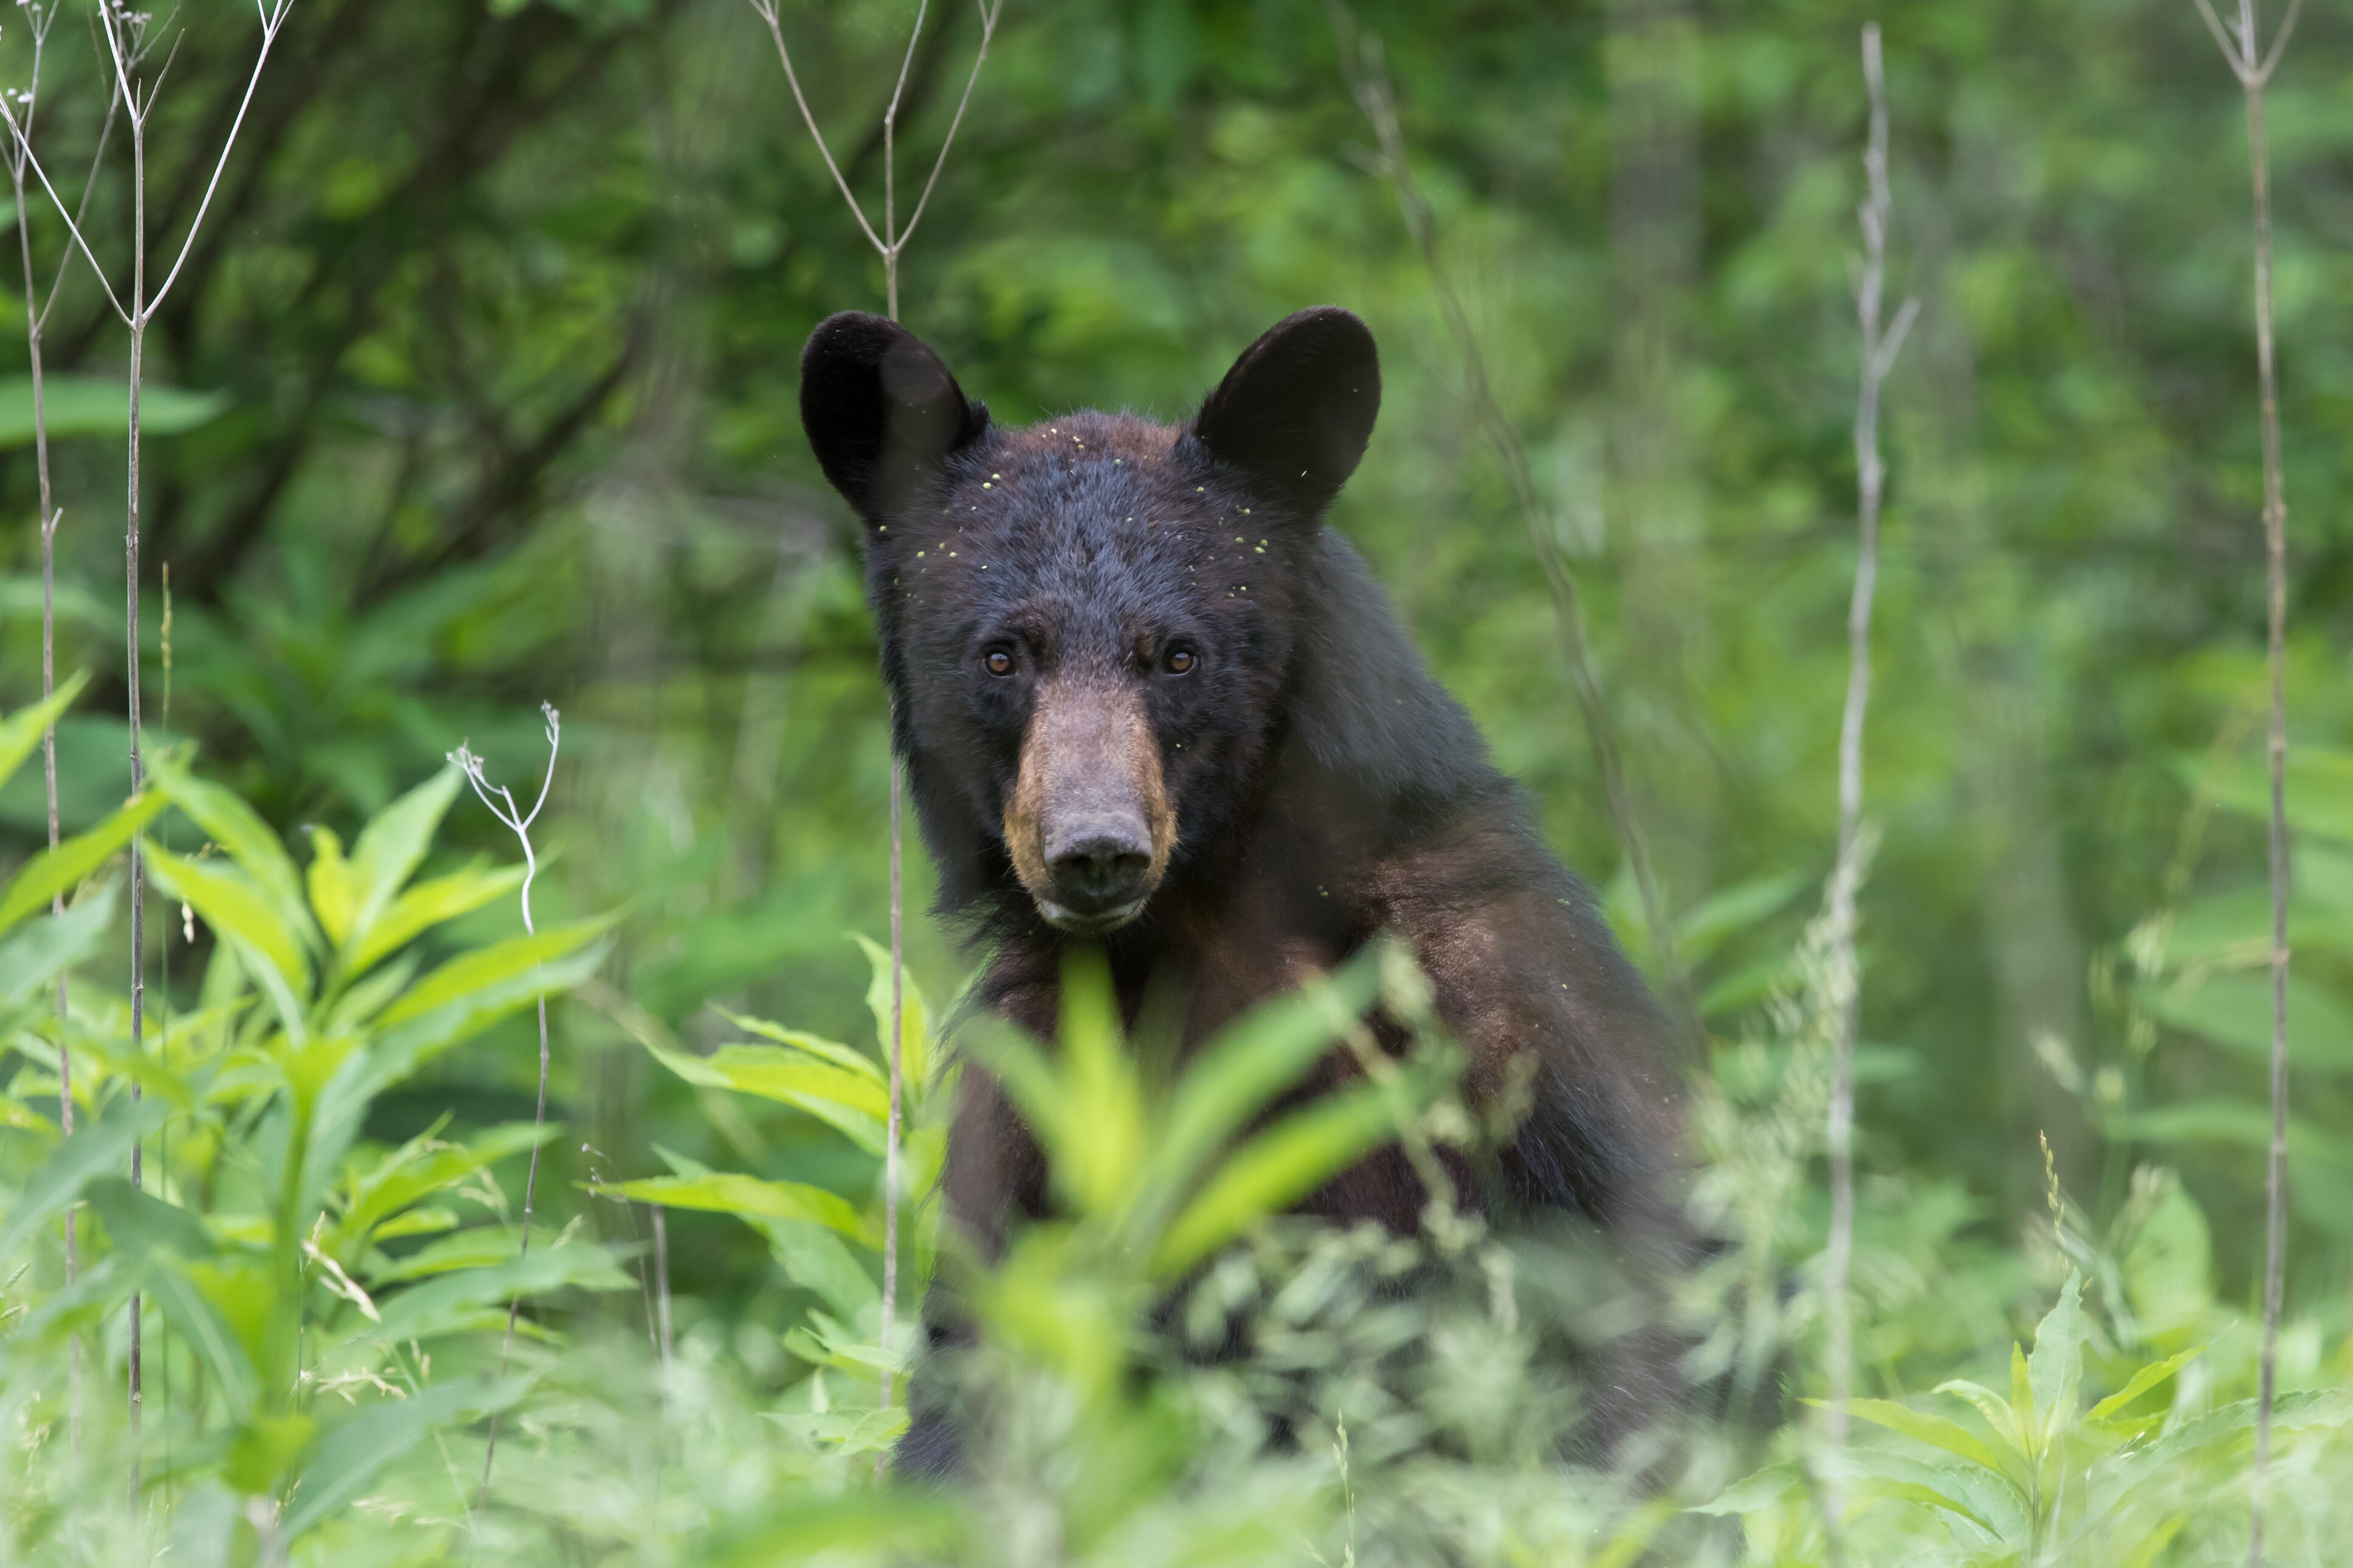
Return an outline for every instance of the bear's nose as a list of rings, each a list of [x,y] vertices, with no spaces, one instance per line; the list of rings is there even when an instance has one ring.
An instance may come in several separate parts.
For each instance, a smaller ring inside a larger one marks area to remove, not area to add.
[[[1151,859],[1150,843],[1140,825],[1095,823],[1072,833],[1052,848],[1047,862],[1059,901],[1079,916],[1100,915],[1135,901],[1142,892]]]

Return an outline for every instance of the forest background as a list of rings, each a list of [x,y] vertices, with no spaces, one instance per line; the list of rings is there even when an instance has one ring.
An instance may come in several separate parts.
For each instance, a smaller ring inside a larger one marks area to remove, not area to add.
[[[1364,3],[1353,25],[1378,37],[1445,265],[1583,595],[1636,814],[1654,858],[1717,1067],[1786,1030],[1833,843],[1844,620],[1854,566],[1855,214],[1863,22],[1885,33],[1894,219],[1889,296],[1921,303],[1885,394],[1889,476],[1866,808],[1879,847],[1862,896],[1862,1289],[1904,1290],[1869,1260],[1926,1250],[1966,1279],[1966,1322],[1867,1332],[1866,1367],[1915,1351],[2006,1359],[2045,1310],[2067,1268],[2066,1233],[2118,1237],[2186,1194],[2196,1265],[2221,1318],[2258,1316],[2268,1038],[2264,932],[2261,472],[2253,384],[2245,153],[2237,89],[2189,1]],[[704,1051],[736,1037],[716,1004],[839,1040],[870,1039],[868,959],[845,933],[886,931],[889,758],[854,520],[823,485],[799,433],[798,347],[816,321],[881,306],[881,268],[841,207],[753,9],[736,0],[302,0],[278,40],[212,213],[148,342],[147,374],[168,397],[147,445],[142,628],[153,741],[193,754],[293,846],[314,824],[351,841],[463,740],[521,789],[544,756],[539,703],[563,713],[563,752],[537,843],[541,922],[620,911],[596,983],[551,1010],[554,1116],[541,1179],[560,1227],[575,1211],[589,1233],[634,1244],[637,1222],[583,1189],[677,1169],[660,1152],[865,1199],[876,1181],[869,1152],[793,1109],[719,1097],[645,1047],[648,1029]],[[1090,404],[1182,416],[1264,325],[1294,309],[1340,302],[1380,341],[1385,405],[1364,465],[1332,515],[1368,556],[1436,670],[1536,801],[1552,842],[1605,893],[1621,937],[1654,959],[1506,470],[1464,394],[1464,363],[1355,100],[1334,16],[1307,0],[1014,0],[903,265],[901,311],[1001,423]],[[2290,1385],[2341,1378],[2353,1283],[2353,34],[2329,6],[2304,17],[2271,92],[2290,595],[2291,817],[2297,831]],[[57,728],[62,826],[100,824],[127,795],[119,403],[53,416],[58,670],[89,669],[88,691]],[[667,1280],[683,1338],[701,1333],[748,1387],[792,1387],[807,1368],[776,1347],[806,1294],[772,1264],[769,1239],[719,1215],[668,1216]],[[151,134],[155,232],[176,240],[243,91],[256,35],[235,5],[191,5]],[[912,8],[881,0],[786,8],[782,22],[843,174],[862,192]],[[536,1042],[522,1013],[376,1099],[365,1147],[460,1137],[532,1116]],[[0,386],[0,710],[40,694],[37,513],[28,398]],[[914,47],[902,112],[902,184],[930,163],[965,79],[980,19],[945,5]],[[45,66],[48,168],[78,171],[108,109],[68,12]],[[86,268],[69,268],[46,348],[60,376],[120,380],[123,344]],[[954,994],[972,958],[920,914],[931,881],[913,851],[907,877],[909,966],[932,997]],[[195,1009],[211,937],[150,917],[164,1003]],[[451,809],[432,866],[512,856],[512,837],[467,800]],[[36,765],[0,787],[0,866],[44,842]],[[102,257],[126,244],[120,142],[102,163],[90,243]],[[1817,1254],[1826,1209],[1818,1169],[1792,1192],[1793,1268]],[[515,929],[511,904],[465,917],[453,942]],[[45,274],[64,254],[53,210],[29,216]],[[582,1321],[638,1311],[635,1293],[587,1299]]]

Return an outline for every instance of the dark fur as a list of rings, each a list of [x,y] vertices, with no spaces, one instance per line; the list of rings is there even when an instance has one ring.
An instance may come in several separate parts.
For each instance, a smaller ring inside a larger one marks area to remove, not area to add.
[[[867,519],[867,579],[913,799],[940,876],[939,913],[972,922],[995,948],[983,999],[1031,1031],[1051,1033],[1063,936],[1045,922],[1009,860],[1001,826],[1019,763],[1032,681],[992,678],[980,668],[985,648],[1013,641],[1029,670],[1140,683],[1177,824],[1177,845],[1143,913],[1103,941],[1124,1004],[1139,1006],[1147,983],[1176,982],[1187,997],[1187,1045],[1388,930],[1410,941],[1435,984],[1439,1013],[1470,1049],[1472,1100],[1499,1093],[1513,1057],[1532,1053],[1534,1103],[1487,1194],[1492,1207],[1565,1209],[1646,1251],[1675,1231],[1669,1192],[1676,1099],[1657,1009],[1580,883],[1553,858],[1467,714],[1430,676],[1358,552],[1322,524],[1323,511],[1362,453],[1378,400],[1371,338],[1352,315],[1329,310],[1292,317],[1248,351],[1191,425],[1173,429],[1127,416],[1084,412],[1018,431],[997,430],[921,343],[878,317],[839,315],[818,328],[804,356],[803,417],[827,474]],[[951,1216],[989,1249],[1013,1217],[1041,1212],[1045,1189],[1039,1152],[984,1073],[966,1071],[944,1179]],[[1345,1175],[1306,1206],[1410,1230],[1426,1198],[1402,1159],[1387,1154]],[[918,1429],[902,1460],[922,1468],[951,1453],[944,1431]],[[1201,663],[1179,679],[1155,664],[1176,638],[1198,650]]]

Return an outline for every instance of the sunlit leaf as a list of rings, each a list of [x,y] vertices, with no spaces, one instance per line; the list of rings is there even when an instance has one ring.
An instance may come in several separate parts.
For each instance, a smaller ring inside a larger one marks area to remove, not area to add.
[[[1327,1095],[1256,1134],[1215,1171],[1199,1194],[1178,1215],[1152,1252],[1152,1272],[1161,1279],[1177,1275],[1273,1213],[1287,1209],[1398,1133],[1392,1098],[1379,1085],[1368,1084]],[[1436,1084],[1419,1085],[1421,1099],[1435,1098]]]
[[[1854,1399],[1847,1404],[1850,1414],[1969,1461],[1998,1477],[2008,1477],[2010,1469],[1995,1451],[1962,1426],[1947,1418],[1883,1399]]]
[[[352,933],[364,943],[427,851],[435,832],[464,780],[455,763],[449,764],[382,810],[364,826],[353,847],[349,873],[354,902]]]
[[[2043,1444],[2052,1441],[2063,1425],[2080,1377],[2083,1347],[2092,1332],[2092,1324],[2081,1307],[2081,1277],[2072,1269],[2054,1305],[2037,1328],[2034,1350],[2027,1363]]]
[[[313,855],[305,877],[314,916],[329,942],[340,947],[349,939],[358,906],[351,869],[337,836],[322,826],[314,826],[309,830]]]
[[[902,1079],[918,1092],[929,1081],[930,1016],[923,995],[902,966],[900,971]],[[878,1044],[886,1061],[891,1031],[892,967],[888,951],[860,933],[851,934],[869,959],[871,974],[866,1000],[876,1025]]]
[[[704,1175],[657,1177],[602,1185],[598,1190],[637,1201],[666,1206],[779,1220],[804,1220],[821,1225],[870,1247],[881,1246],[881,1225],[836,1194],[800,1183],[765,1180],[740,1173],[714,1172]]]
[[[2094,1405],[2087,1414],[2087,1420],[2103,1421],[2124,1410],[2148,1390],[2174,1375],[2180,1368],[2203,1352],[2205,1347],[2200,1346],[2180,1352],[2161,1362],[2147,1364],[2138,1369],[2124,1387]]]
[[[0,784],[5,784],[37,746],[56,720],[69,709],[89,679],[88,670],[79,670],[56,688],[47,699],[28,704],[0,721]]]
[[[7,931],[28,915],[48,904],[54,895],[69,892],[117,852],[168,804],[161,795],[151,790],[138,796],[92,827],[32,858],[0,894],[0,931]]]
[[[348,973],[360,974],[406,943],[437,925],[482,907],[518,889],[526,875],[524,867],[490,868],[471,868],[422,882],[403,891],[365,930],[365,933],[348,952],[345,964]]]
[[[160,892],[190,904],[199,917],[222,938],[236,944],[248,969],[272,1001],[289,1035],[298,1040],[305,1037],[304,1001],[310,994],[311,976],[308,954],[297,931],[280,917],[273,900],[238,871],[217,863],[185,858],[151,844],[145,848],[149,870]]]
[[[233,791],[189,773],[182,764],[160,756],[153,768],[155,786],[241,868],[260,894],[271,916],[298,948],[305,949],[316,938],[302,880],[274,831]],[[280,963],[290,982],[296,971],[292,964]],[[307,951],[303,970],[307,974]]]

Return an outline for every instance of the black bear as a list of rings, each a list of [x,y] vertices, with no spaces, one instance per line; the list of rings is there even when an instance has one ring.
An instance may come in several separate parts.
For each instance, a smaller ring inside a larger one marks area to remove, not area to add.
[[[1676,1094],[1659,1011],[1581,885],[1550,854],[1469,717],[1427,671],[1359,553],[1324,524],[1324,511],[1366,450],[1380,400],[1377,346],[1356,316],[1329,307],[1293,314],[1250,346],[1186,426],[1087,411],[1015,431],[997,428],[928,347],[888,319],[844,312],[819,324],[803,352],[802,420],[823,471],[865,521],[865,565],[900,754],[940,881],[938,912],[971,922],[994,947],[982,999],[1040,1037],[1052,1033],[1063,944],[1100,943],[1125,1006],[1172,978],[1187,997],[1187,1045],[1388,931],[1409,942],[1433,984],[1438,1014],[1471,1052],[1465,1089],[1475,1103],[1518,1078],[1531,1104],[1487,1194],[1492,1206],[1567,1209],[1626,1240],[1672,1234]],[[988,1249],[1011,1218],[1043,1212],[1045,1175],[1037,1148],[985,1074],[966,1071],[944,1178],[949,1216]],[[1338,1218],[1370,1216],[1410,1233],[1426,1198],[1409,1164],[1395,1153],[1367,1160],[1305,1205]],[[947,1436],[920,1422],[901,1459],[918,1468],[947,1459]]]

